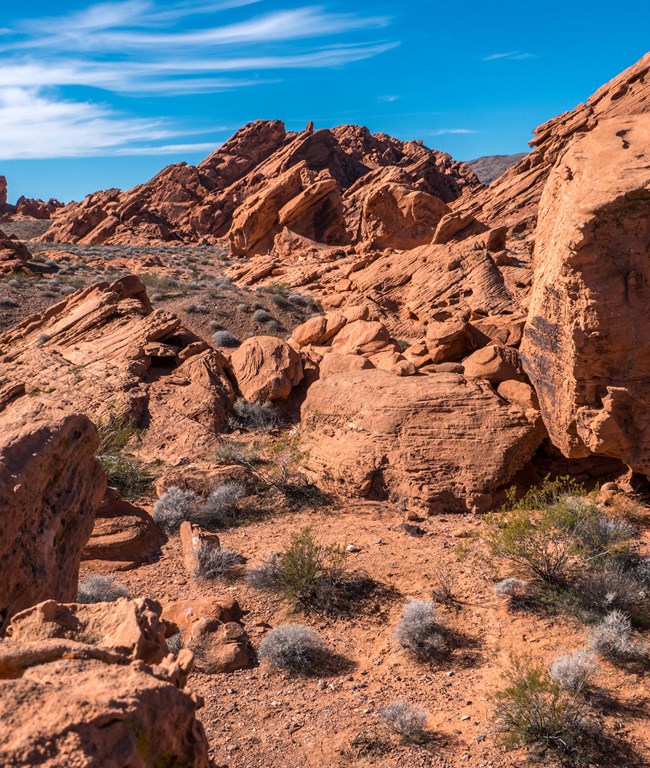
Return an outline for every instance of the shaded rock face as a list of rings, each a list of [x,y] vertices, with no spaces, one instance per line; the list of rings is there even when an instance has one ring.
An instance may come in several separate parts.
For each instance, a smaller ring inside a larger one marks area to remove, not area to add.
[[[152,600],[122,601],[115,603],[90,606],[62,605],[50,600],[14,617],[6,639],[0,640],[0,714],[4,727],[0,736],[0,764],[16,768],[38,765],[54,768],[66,765],[90,768],[100,763],[107,768],[147,768],[153,765],[176,765],[191,768],[209,768],[206,736],[196,718],[197,700],[181,690],[192,664],[192,654],[182,650],[176,660],[168,654],[164,635],[172,630],[161,618],[161,606]]]
[[[328,375],[311,386],[301,412],[304,447],[308,451],[307,468],[329,489],[367,498],[390,498],[429,512],[452,512],[489,509],[495,489],[510,480],[528,461],[543,439],[544,433],[538,411],[506,402],[498,397],[486,381],[469,381],[459,374],[446,373],[400,378],[379,369]]]
[[[182,164],[169,166],[148,183],[123,193],[116,189],[95,193],[80,203],[72,203],[54,214],[53,223],[43,239],[52,242],[78,242],[84,244],[168,241],[217,242],[226,237],[235,255],[266,253],[273,248],[275,236],[286,231],[313,242],[341,245],[379,238],[383,245],[426,242],[446,204],[479,184],[471,170],[443,153],[429,150],[421,142],[402,142],[381,134],[373,136],[367,129],[354,126],[315,131],[311,126],[301,133],[287,133],[281,121],[258,121],[244,127],[196,168]],[[363,180],[364,191],[359,194],[358,181]]]
[[[650,114],[602,121],[588,134],[575,140],[553,169],[541,201],[534,262],[535,280],[522,349],[522,361],[539,397],[542,414],[552,441],[568,457],[581,457],[593,453],[618,458],[636,470],[650,475],[650,330],[647,317],[650,286]]]
[[[21,397],[0,411],[0,558],[2,562],[2,577],[0,581],[0,630],[14,613],[44,599],[73,600],[76,596],[81,551],[91,533],[96,511],[106,487],[105,476],[94,456],[99,443],[95,428],[89,419],[54,403]]]
[[[136,277],[130,276],[110,284],[102,283],[77,293],[38,316],[29,317],[0,337],[0,375],[7,385],[48,392],[99,422],[105,422],[113,416],[126,416],[136,424],[148,424],[142,451],[152,450],[159,457],[171,457],[216,443],[216,433],[226,427],[228,410],[234,399],[233,388],[224,372],[225,358],[182,326],[179,319],[165,311],[152,309],[144,287]]]

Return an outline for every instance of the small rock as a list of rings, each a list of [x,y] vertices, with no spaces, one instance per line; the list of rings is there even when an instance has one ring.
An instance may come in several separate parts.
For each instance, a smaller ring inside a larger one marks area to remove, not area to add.
[[[347,544],[346,550],[347,552],[356,553],[360,552],[361,550],[359,547],[353,544],[349,544],[348,546]]]

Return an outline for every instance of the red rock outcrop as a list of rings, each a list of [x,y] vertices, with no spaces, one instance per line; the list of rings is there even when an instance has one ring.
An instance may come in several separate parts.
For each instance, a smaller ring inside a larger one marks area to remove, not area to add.
[[[25,245],[7,236],[4,232],[0,231],[0,274],[6,274],[14,272],[29,272],[28,263],[31,258],[31,253]]]
[[[0,547],[2,578],[0,582],[0,630],[14,613],[45,599],[72,600],[76,595],[81,552],[91,533],[96,511],[106,487],[104,475],[94,455],[99,444],[95,428],[89,419],[57,404],[55,399],[46,401],[22,396],[4,407],[0,398]]]
[[[155,765],[181,765],[190,768],[209,768],[207,740],[195,714],[200,701],[181,690],[192,664],[192,653],[182,650],[176,660],[167,655],[165,633],[170,630],[161,618],[160,604],[146,600],[89,606],[60,605],[50,600],[16,616],[9,628],[9,637],[0,641],[0,716],[5,726],[0,735],[0,764],[13,768],[25,768],[36,764],[51,768],[65,765],[89,768],[100,763],[107,768],[140,767]]]
[[[287,231],[311,241],[333,245],[377,240],[384,245],[410,245],[427,241],[448,203],[479,184],[471,169],[446,155],[426,148],[421,142],[402,142],[382,134],[372,136],[367,129],[354,126],[315,131],[311,125],[302,133],[287,133],[281,121],[258,121],[242,128],[224,145],[195,168],[184,164],[169,166],[148,183],[123,193],[116,189],[95,193],[80,203],[73,203],[53,215],[53,225],[43,238],[50,242],[111,243],[170,241],[195,242],[218,242],[227,237],[235,256],[269,252],[273,246],[275,236]]]
[[[464,201],[460,205],[491,226],[504,223],[511,227],[533,230],[541,195],[552,168],[567,146],[575,137],[593,130],[601,120],[650,112],[650,52],[632,66],[600,88],[583,104],[578,105],[574,110],[559,115],[536,129],[534,138],[530,143],[533,150],[489,187],[480,191],[470,199]]]
[[[539,397],[542,413],[552,441],[568,457],[582,457],[592,453],[614,457],[648,476],[650,472],[650,330],[646,311],[650,294],[650,114],[601,121],[591,132],[576,139],[554,167],[541,200],[534,258],[534,285],[522,349],[522,361]],[[613,98],[607,90],[601,98]],[[643,81],[640,76],[630,87]]]
[[[164,616],[175,623],[182,633],[184,647],[189,649],[195,655],[195,665],[198,670],[208,674],[215,674],[231,672],[253,666],[255,655],[241,621],[244,614],[236,600],[224,601],[213,597],[183,600],[167,604],[164,608]]]
[[[93,566],[93,570],[127,570],[158,556],[164,537],[147,512],[122,499],[115,489],[109,487],[97,511],[95,522],[91,536],[82,552],[82,560],[96,561]]]
[[[292,389],[303,380],[303,368],[300,356],[291,346],[281,339],[271,336],[255,336],[244,341],[240,347],[232,353],[230,361],[235,379],[243,396],[251,402],[270,402],[288,399]]]
[[[37,316],[29,317],[0,337],[0,375],[9,384],[26,387],[29,392],[43,390],[88,415],[96,422],[105,422],[112,417],[128,417],[134,424],[145,423],[148,427],[143,437],[143,451],[150,450],[156,458],[174,458],[215,445],[217,432],[225,428],[235,393],[224,371],[225,358],[182,326],[178,318],[165,311],[152,309],[144,287],[136,277],[130,276],[111,284],[101,283],[74,294]]]
[[[461,374],[445,373],[401,378],[380,370],[363,370],[330,375],[311,385],[301,412],[303,445],[308,452],[307,470],[327,488],[369,498],[389,498],[428,512],[456,512],[470,509],[485,510],[492,504],[493,493],[529,461],[545,434],[538,411],[509,403],[498,397],[487,382],[466,380]]]
[[[64,207],[63,203],[54,198],[44,201],[40,199],[27,198],[23,196],[17,200],[14,215],[21,218],[29,218],[46,220],[51,218],[54,212]]]

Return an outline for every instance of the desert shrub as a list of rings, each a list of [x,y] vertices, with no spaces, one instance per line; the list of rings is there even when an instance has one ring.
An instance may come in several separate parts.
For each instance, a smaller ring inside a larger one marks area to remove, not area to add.
[[[153,509],[153,519],[163,531],[169,534],[176,532],[184,521],[193,519],[197,512],[201,498],[193,492],[182,490],[177,487],[169,487],[155,503]]]
[[[111,577],[98,575],[93,575],[83,580],[78,587],[77,602],[84,604],[107,602],[113,602],[122,597],[129,598],[129,591],[125,586],[115,583]]]
[[[448,649],[444,634],[444,628],[437,620],[436,606],[432,601],[412,600],[405,605],[395,633],[396,640],[402,648],[408,649],[418,658],[422,660],[430,660],[442,654]]]
[[[195,508],[190,514],[189,520],[207,528],[224,527],[234,524],[237,520],[238,512],[237,504],[247,493],[242,483],[228,482],[214,489],[207,498],[202,506]]]
[[[628,613],[647,613],[647,600],[643,587],[636,579],[633,572],[628,572],[619,562],[606,563],[602,568],[590,569],[579,582],[579,595],[586,608],[602,613],[618,610]]]
[[[35,346],[40,347],[42,346],[48,341],[52,338],[50,334],[44,333],[40,333],[37,337],[35,342]]]
[[[271,322],[274,318],[268,311],[264,309],[258,309],[253,312],[252,318],[255,322],[262,323],[266,323]]]
[[[506,503],[503,510],[521,509],[526,510],[542,510],[554,505],[559,501],[567,497],[583,497],[587,495],[586,487],[569,476],[561,476],[553,479],[548,474],[539,486],[532,487],[520,498],[516,499],[516,487],[512,486],[506,490]]]
[[[270,402],[250,402],[241,396],[235,402],[233,408],[233,413],[230,420],[230,427],[233,429],[250,429],[262,432],[269,432],[277,426],[278,422],[278,413]]]
[[[593,630],[589,639],[589,646],[596,654],[615,660],[623,660],[636,658],[642,655],[644,650],[640,643],[634,641],[632,625],[629,617],[621,611],[615,610],[607,614],[604,618]]]
[[[109,485],[118,489],[121,495],[127,500],[136,499],[147,491],[151,483],[151,477],[139,461],[127,453],[126,448],[131,442],[139,439],[140,432],[127,416],[112,416],[105,422],[98,423],[97,427],[100,443],[97,459],[104,470]]]
[[[578,759],[589,750],[590,725],[585,704],[580,698],[564,690],[559,682],[552,680],[543,669],[526,658],[513,659],[512,670],[507,674],[508,684],[506,688],[496,693],[495,718],[506,748],[524,747],[539,758],[553,752],[563,758]]]
[[[177,656],[183,646],[183,641],[181,632],[177,632],[177,633],[166,639],[168,651],[175,656]]]
[[[217,331],[224,330],[222,324],[215,320],[212,320],[208,322],[208,327],[214,331]]]
[[[585,650],[578,650],[571,653],[565,653],[556,658],[549,666],[549,677],[563,688],[572,691],[580,691],[587,687],[596,668],[593,653]]]
[[[379,712],[380,717],[389,730],[401,736],[403,740],[410,742],[419,743],[425,740],[426,711],[403,702],[394,702],[382,708]]]
[[[227,348],[235,348],[240,346],[240,342],[233,334],[226,330],[220,330],[214,333],[213,338],[216,345]]]
[[[515,597],[521,594],[525,589],[525,583],[519,579],[511,577],[499,581],[494,587],[495,594],[499,596]]]
[[[437,603],[449,606],[454,606],[458,605],[459,601],[455,593],[455,580],[453,575],[448,569],[436,568],[433,571],[433,580],[432,597]]]
[[[312,610],[329,615],[336,615],[350,610],[351,606],[369,597],[377,588],[377,583],[361,572],[352,572],[345,569],[344,565],[346,554],[340,547],[323,545],[314,538],[311,529],[307,527],[292,536],[289,546],[284,552],[274,554],[260,567],[250,572],[247,578],[250,584],[258,588],[274,591],[294,602],[296,606],[306,611]]]
[[[597,508],[578,497],[563,497],[536,511],[517,506],[491,516],[487,523],[487,540],[493,553],[508,560],[521,570],[553,586],[566,586],[570,579],[576,566],[580,563],[584,549],[581,538],[585,530],[592,526],[594,518],[601,514]]]
[[[274,668],[284,670],[294,674],[302,674],[309,675],[317,673],[326,654],[325,644],[317,633],[309,628],[294,624],[289,624],[272,630],[265,636],[259,648],[259,658],[266,661]]]
[[[177,279],[167,275],[163,275],[155,273],[146,273],[141,275],[140,276],[140,280],[147,288],[163,293],[167,291],[176,290],[181,286]]]
[[[232,579],[239,569],[239,567],[245,563],[245,558],[237,552],[221,547],[215,547],[203,544],[199,549],[197,556],[198,565],[196,574],[199,578],[207,580],[227,580]]]
[[[576,529],[576,540],[586,556],[597,558],[604,554],[610,554],[615,551],[623,544],[638,535],[636,528],[624,520],[612,518],[605,514],[599,512],[594,509],[592,514],[586,515],[581,525]]]
[[[192,304],[187,305],[186,310],[188,313],[195,314],[206,314],[210,311],[205,305],[192,303]]]
[[[252,467],[262,461],[261,456],[254,446],[249,445],[245,443],[233,440],[222,440],[217,447],[215,454],[215,459],[219,462],[234,464],[246,467]]]

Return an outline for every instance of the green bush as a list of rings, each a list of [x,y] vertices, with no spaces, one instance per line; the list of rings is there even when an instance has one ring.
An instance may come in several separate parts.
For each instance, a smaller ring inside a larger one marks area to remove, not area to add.
[[[151,477],[138,460],[127,453],[127,447],[131,442],[139,439],[140,431],[136,428],[128,417],[123,416],[111,416],[107,421],[99,423],[97,427],[100,443],[97,458],[105,472],[109,486],[116,488],[124,499],[131,500],[139,498],[149,489],[151,482]]]
[[[306,527],[292,536],[289,546],[284,552],[274,554],[259,568],[249,572],[248,580],[251,586],[276,592],[305,611],[312,610],[329,615],[344,613],[354,604],[368,597],[376,591],[377,584],[364,573],[347,571],[344,566],[346,554],[340,547],[324,545],[316,541],[310,528]]]
[[[525,657],[513,659],[512,667],[507,676],[508,684],[506,688],[496,693],[494,697],[496,702],[495,718],[506,748],[524,747],[535,757],[543,757],[551,753],[576,763],[588,754],[593,733],[584,700],[577,694],[564,690],[559,682],[552,680],[543,668]]]

